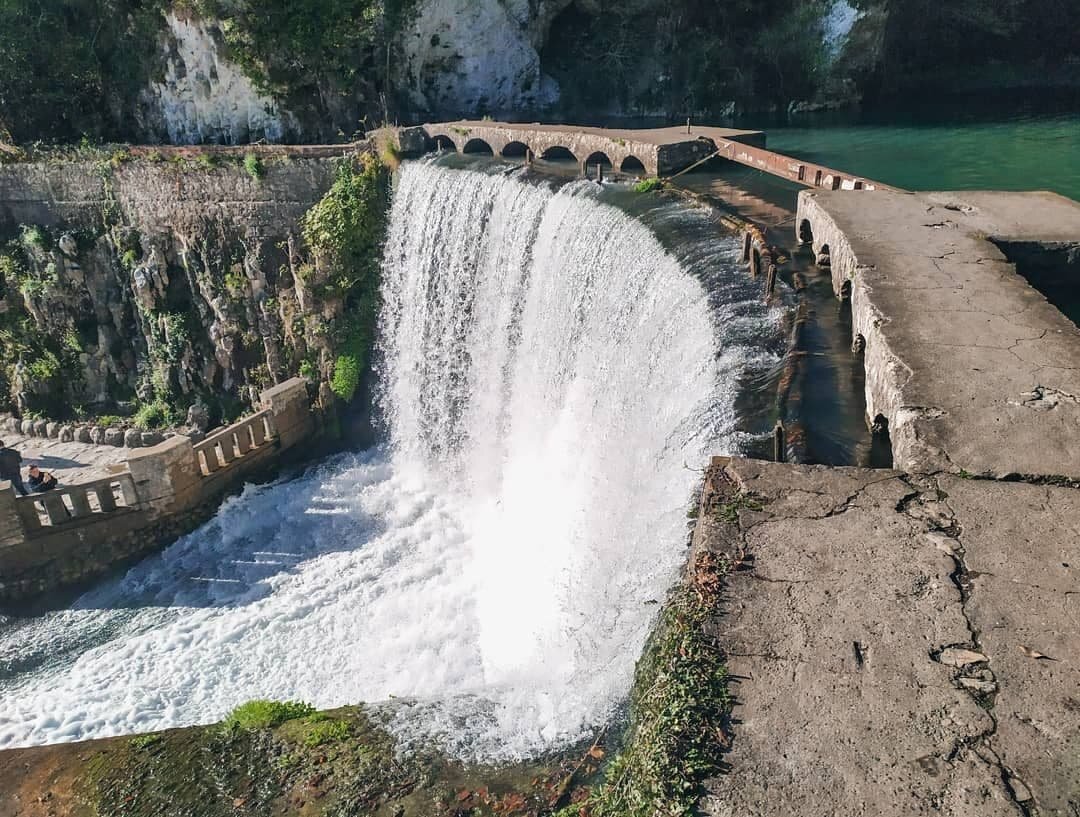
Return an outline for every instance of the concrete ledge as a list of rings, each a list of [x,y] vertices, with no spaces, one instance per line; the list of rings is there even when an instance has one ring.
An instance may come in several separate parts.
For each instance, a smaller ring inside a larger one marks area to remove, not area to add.
[[[1080,330],[1022,278],[991,239],[1059,242],[1080,240],[1080,205],[1053,194],[961,193],[906,194],[882,191],[871,194],[806,191],[800,194],[797,229],[804,238],[810,232],[815,253],[829,255],[835,293],[851,299],[854,333],[865,341],[867,419],[886,419],[897,467],[916,472],[953,471],[992,476],[1029,475],[1080,478]]]

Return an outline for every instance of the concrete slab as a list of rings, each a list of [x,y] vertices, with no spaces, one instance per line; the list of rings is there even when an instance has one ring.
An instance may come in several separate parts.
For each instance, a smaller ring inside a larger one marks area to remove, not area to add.
[[[694,545],[726,554],[743,566],[729,578],[727,600],[714,622],[736,683],[727,774],[711,782],[704,806],[708,814],[813,817],[830,815],[1075,815],[1080,807],[1080,696],[1076,578],[1080,565],[1080,490],[950,478],[913,478],[894,472],[736,461],[710,472]],[[742,495],[736,525],[711,511]],[[1029,658],[1014,641],[1052,656],[1056,661]]]
[[[836,293],[850,292],[854,331],[865,339],[867,417],[888,420],[896,466],[912,472],[960,471],[998,477],[1012,474],[1080,478],[1080,330],[1019,274],[992,240],[1080,244],[1080,204],[1050,193],[945,193],[907,194],[883,191],[857,194],[805,191],[800,194],[797,226],[810,226],[815,251],[828,250]]]

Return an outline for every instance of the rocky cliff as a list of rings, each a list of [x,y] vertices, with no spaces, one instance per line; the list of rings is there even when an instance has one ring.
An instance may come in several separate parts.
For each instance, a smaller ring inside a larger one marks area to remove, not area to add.
[[[89,414],[134,413],[145,427],[182,424],[191,408],[204,423],[230,419],[251,404],[255,391],[299,373],[320,384],[323,405],[334,403],[333,391],[350,400],[358,384],[346,368],[365,369],[344,357],[367,354],[377,284],[374,271],[387,195],[386,173],[374,157],[308,158],[269,153],[186,156],[119,152],[107,158],[23,162],[0,167],[0,334],[0,386],[11,407],[59,418]]]
[[[18,3],[0,7],[0,136],[6,127],[17,141],[77,139],[81,135],[154,142],[336,141],[388,119],[409,120],[503,114],[581,120],[609,116],[720,116],[737,112],[839,104],[920,89],[925,96],[988,86],[1077,84],[1080,26],[1066,0],[837,0],[719,3],[692,0],[188,0],[45,0],[38,13]]]

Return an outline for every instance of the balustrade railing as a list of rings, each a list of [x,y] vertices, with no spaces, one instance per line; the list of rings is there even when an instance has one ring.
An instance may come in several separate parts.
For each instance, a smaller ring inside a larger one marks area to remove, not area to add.
[[[195,456],[201,473],[205,476],[209,476],[220,470],[225,469],[254,450],[261,448],[277,436],[274,428],[272,412],[268,409],[260,412],[207,436],[204,440],[194,446]]]
[[[122,473],[70,486],[62,486],[47,492],[16,498],[16,508],[28,534],[45,529],[106,514],[121,508],[135,508],[139,504],[134,483],[130,474]]]

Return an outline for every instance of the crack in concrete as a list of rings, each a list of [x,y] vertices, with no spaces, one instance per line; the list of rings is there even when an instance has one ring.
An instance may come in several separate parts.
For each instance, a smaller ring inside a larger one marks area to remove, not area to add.
[[[897,510],[917,523],[926,522],[934,532],[942,534],[957,544],[947,555],[955,566],[949,577],[960,595],[960,611],[969,635],[968,643],[945,645],[930,656],[937,661],[941,653],[950,648],[965,648],[985,656],[980,640],[980,633],[968,610],[973,586],[971,574],[966,563],[966,551],[961,537],[963,531],[957,519],[957,515],[937,481],[933,478],[932,483],[939,503],[947,509],[949,525],[943,526],[929,517],[913,515],[909,510],[912,504],[922,504],[924,492],[920,491],[898,504]],[[968,664],[958,668],[957,683],[986,713],[992,724],[978,734],[957,739],[947,760],[951,763],[965,748],[970,748],[977,757],[997,772],[1001,779],[1003,788],[1022,817],[1035,817],[1034,804],[1028,800],[1020,800],[1014,780],[1023,783],[1005,765],[990,743],[999,726],[994,709],[998,689],[988,693],[978,692],[959,683],[960,677],[968,677]],[[983,672],[988,672],[996,684],[996,679],[987,662]],[[975,662],[970,666],[979,666],[984,662]],[[900,478],[910,485],[905,476]]]

